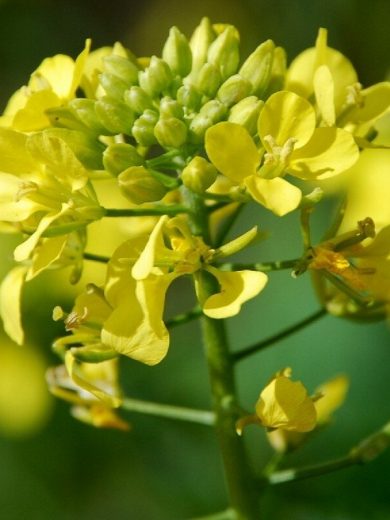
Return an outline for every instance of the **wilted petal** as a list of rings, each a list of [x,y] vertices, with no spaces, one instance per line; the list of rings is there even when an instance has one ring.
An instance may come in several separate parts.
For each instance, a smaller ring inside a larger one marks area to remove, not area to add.
[[[359,158],[359,150],[351,134],[341,128],[317,128],[314,133],[312,138],[305,147],[293,152],[287,171],[295,176],[305,180],[324,179],[340,174],[353,166]]]
[[[5,332],[18,344],[23,344],[24,338],[24,334],[21,321],[21,296],[26,274],[28,268],[25,266],[19,266],[12,269],[5,277],[0,287],[0,314],[2,318]]]
[[[203,312],[208,316],[215,319],[222,319],[237,315],[240,311],[242,304],[258,295],[266,285],[268,278],[265,273],[247,270],[232,272],[223,272],[210,266],[206,269],[216,277],[220,286],[220,291],[207,299],[203,306]]]
[[[288,140],[292,138],[296,140],[294,148],[300,148],[308,142],[314,131],[316,122],[314,109],[308,101],[302,97],[292,92],[280,91],[270,96],[261,111],[258,122],[258,129],[259,135],[267,151],[272,152],[271,146],[264,138],[270,135],[274,140],[276,145],[283,147]]]
[[[287,181],[279,177],[272,179],[265,179],[254,175],[245,180],[245,184],[249,192],[255,201],[261,204],[278,216],[283,216],[294,210],[299,206],[302,196],[301,190]]]
[[[239,183],[246,177],[255,173],[260,161],[260,155],[248,131],[243,127],[237,124],[229,122],[221,122],[208,129],[205,135],[205,146],[209,159],[220,172],[232,181]]]

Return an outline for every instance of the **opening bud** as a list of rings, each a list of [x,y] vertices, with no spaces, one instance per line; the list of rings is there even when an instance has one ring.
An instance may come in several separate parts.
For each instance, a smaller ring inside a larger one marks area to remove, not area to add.
[[[100,84],[103,88],[107,95],[107,96],[111,97],[115,99],[122,100],[124,93],[128,87],[128,84],[116,76],[110,73],[105,72],[99,75],[99,80]]]
[[[249,56],[240,69],[239,74],[245,79],[251,83],[252,87],[252,91],[251,93],[259,97],[263,96],[268,86],[271,76],[274,51],[275,46],[272,40],[267,40],[257,47],[257,49]]]
[[[95,110],[95,101],[91,99],[86,99],[76,98],[71,100],[68,105],[75,114],[78,119],[90,130],[97,134],[103,134],[105,130],[98,117]]]
[[[227,112],[227,108],[224,104],[217,100],[211,100],[202,107],[200,111],[200,115],[205,116],[210,119],[214,124],[226,118]]]
[[[116,55],[111,55],[103,58],[104,68],[105,72],[115,76],[121,80],[128,85],[132,84],[137,83],[139,70],[137,66],[132,62],[128,59],[124,57]]]
[[[238,67],[240,57],[239,56],[239,39],[237,31],[233,26],[227,26],[211,45],[208,52],[208,62],[216,66],[220,72],[223,80],[225,80],[236,72]]]
[[[201,101],[202,97],[200,93],[194,86],[190,85],[183,85],[178,89],[176,97],[177,101],[183,106],[191,110],[195,111],[199,109],[201,105]]]
[[[144,166],[133,166],[122,172],[118,177],[118,183],[121,191],[126,198],[131,202],[135,204],[142,204],[142,203],[159,201],[167,193],[167,189],[158,181],[153,176]]]
[[[202,66],[207,60],[207,56],[210,45],[214,41],[215,37],[215,33],[213,30],[209,19],[205,17],[201,20],[200,24],[196,27],[191,37],[190,42],[190,47],[192,51],[192,74],[196,75]]]
[[[222,82],[221,74],[218,67],[209,63],[205,63],[202,67],[199,72],[196,79],[196,83],[197,87],[201,93],[211,98],[213,98]]]
[[[201,194],[205,192],[215,181],[218,173],[215,167],[208,161],[204,158],[196,155],[183,170],[181,176],[184,185],[192,191]]]
[[[184,112],[182,106],[178,102],[169,97],[163,97],[160,103],[160,117],[168,118],[171,117],[182,119],[184,116]]]
[[[149,66],[146,70],[139,73],[139,86],[146,91],[146,93],[153,97],[156,96],[169,87],[173,79],[172,72],[169,66],[165,61],[154,56],[152,56]]]

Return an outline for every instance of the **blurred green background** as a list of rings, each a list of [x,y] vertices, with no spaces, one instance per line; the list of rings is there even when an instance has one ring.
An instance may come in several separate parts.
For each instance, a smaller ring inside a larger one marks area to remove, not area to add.
[[[127,413],[134,429],[129,433],[95,430],[70,418],[67,404],[48,401],[28,433],[23,431],[23,415],[17,409],[34,410],[34,396],[42,397],[42,366],[59,362],[49,351],[52,337],[62,333],[61,327],[51,322],[51,309],[57,304],[70,305],[61,294],[60,282],[49,272],[28,287],[24,304],[27,327],[36,353],[31,357],[18,347],[0,349],[0,391],[12,401],[12,410],[0,404],[0,517],[8,520],[83,519],[177,520],[214,512],[225,507],[225,494],[216,440],[209,429]],[[86,37],[92,37],[94,48],[119,40],[138,55],[158,54],[172,24],[189,35],[202,16],[208,15],[213,21],[234,23],[241,33],[243,57],[261,41],[270,38],[287,49],[290,59],[314,42],[319,25],[328,28],[330,44],[351,58],[364,86],[382,80],[388,72],[390,5],[389,0],[341,0],[319,1],[269,0],[213,1],[199,0],[186,4],[178,0],[158,0],[101,2],[96,0],[0,0],[0,109],[14,90],[24,83],[43,58],[60,52],[77,56]],[[273,371],[292,365],[295,377],[303,380],[311,390],[337,373],[347,373],[351,379],[351,389],[345,406],[337,413],[335,423],[289,460],[291,464],[311,463],[342,455],[357,441],[386,422],[390,418],[389,393],[390,335],[387,324],[357,324],[328,317],[267,351],[243,362],[237,367],[242,404],[250,409]],[[264,518],[302,520],[390,519],[390,452],[370,465],[270,490],[263,497]],[[122,377],[126,395],[186,406],[209,407],[208,379],[196,323],[174,330],[168,359],[153,369],[130,361],[123,362]],[[228,321],[233,348],[237,349],[263,338],[313,312],[318,306],[307,278],[293,280],[286,272],[274,274],[263,296],[247,304],[240,316]],[[248,260],[270,260],[296,257],[300,252],[296,216],[278,220],[253,207],[248,207],[234,234],[254,223],[271,233],[270,239],[248,251]],[[246,435],[255,466],[260,468],[272,455],[262,431],[252,428]],[[169,313],[187,306],[185,284],[176,286],[169,295]],[[11,265],[13,238],[2,238],[2,276]],[[20,421],[13,429],[6,426],[10,415]],[[325,226],[319,217],[318,230]]]

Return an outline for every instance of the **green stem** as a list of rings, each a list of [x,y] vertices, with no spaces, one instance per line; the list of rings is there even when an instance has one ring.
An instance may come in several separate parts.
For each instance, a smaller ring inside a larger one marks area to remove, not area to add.
[[[182,313],[175,316],[165,321],[166,327],[170,329],[174,328],[179,325],[187,323],[196,319],[202,315],[202,310],[198,305],[188,312]]]
[[[236,520],[236,516],[235,512],[231,509],[227,509],[227,510],[212,514],[205,516],[193,518],[190,520]]]
[[[83,258],[86,260],[88,260],[106,264],[107,263],[109,262],[110,258],[92,253],[84,252],[83,254]]]
[[[293,260],[276,261],[272,262],[258,263],[225,263],[218,266],[219,269],[225,271],[231,271],[246,270],[246,269],[265,272],[275,271],[280,270],[290,269],[295,268],[300,259],[291,259]]]
[[[121,407],[122,408],[128,411],[178,420],[187,421],[210,426],[214,425],[215,421],[215,415],[212,411],[200,410],[152,402],[129,398],[124,398]]]
[[[321,309],[302,320],[274,335],[244,349],[238,352],[231,354],[232,362],[238,362],[253,354],[265,349],[266,348],[297,332],[303,328],[318,320],[323,317],[327,314],[327,309]]]
[[[190,210],[186,207],[182,205],[177,204],[165,205],[167,206],[161,205],[159,206],[157,205],[149,207],[143,207],[119,209],[111,208],[105,208],[105,217],[125,217],[148,216],[160,216],[165,215],[174,216],[181,213],[189,213]]]

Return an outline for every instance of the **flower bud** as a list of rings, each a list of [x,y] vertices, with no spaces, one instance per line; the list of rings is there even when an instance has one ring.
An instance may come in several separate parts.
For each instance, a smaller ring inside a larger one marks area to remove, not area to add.
[[[70,108],[65,106],[61,106],[63,107],[59,107],[48,109],[45,112],[50,121],[53,126],[58,127],[72,129],[81,131],[85,131],[86,129],[84,125]]]
[[[129,144],[123,143],[116,143],[107,147],[103,154],[103,164],[105,169],[115,176],[117,176],[123,171],[132,166],[138,166],[142,165],[144,161],[143,157],[139,155],[135,147]]]
[[[268,97],[272,94],[284,88],[285,79],[286,75],[287,63],[286,65],[287,59],[285,50],[281,47],[276,47],[274,50],[273,62],[272,66],[271,75],[267,90],[265,97]]]
[[[116,76],[110,73],[105,72],[99,75],[99,82],[108,96],[114,99],[121,100],[125,91],[129,85]]]
[[[90,130],[97,134],[104,134],[105,129],[99,120],[95,110],[95,101],[91,99],[75,98],[68,103],[68,105],[75,114],[78,119]]]
[[[134,120],[134,114],[126,104],[115,100],[107,96],[105,96],[96,102],[95,107],[96,112],[99,119],[110,135],[111,134],[116,134],[120,133],[131,134],[131,132]]]
[[[160,118],[156,125],[154,129],[154,134],[158,141],[160,145],[166,148],[178,148],[185,143],[187,136],[187,128],[184,122],[176,118],[173,117],[169,118]]]
[[[226,105],[230,106],[236,103],[244,98],[249,95],[252,89],[252,86],[250,82],[242,77],[237,73],[226,80],[221,86],[218,91],[217,96],[220,101]]]
[[[252,87],[252,93],[258,97],[262,97],[266,91],[271,75],[273,60],[274,49],[275,47],[272,40],[267,40],[257,47],[254,52],[252,52],[241,67],[239,73],[242,77],[251,83]]]
[[[196,155],[183,170],[181,176],[184,185],[192,191],[201,194],[205,192],[215,181],[218,173],[215,167],[208,161],[204,158]]]
[[[200,24],[196,27],[191,37],[190,42],[190,46],[192,53],[192,72],[191,77],[196,75],[197,73],[206,62],[207,58],[208,51],[211,44],[215,38],[215,34],[213,30],[209,19],[205,17],[201,20]]]
[[[163,48],[162,55],[163,60],[168,64],[174,74],[184,77],[188,75],[191,70],[192,62],[192,53],[188,42],[186,38],[176,27],[171,27],[168,38]]]
[[[146,93],[153,97],[159,94],[170,86],[173,79],[172,73],[170,67],[165,61],[154,56],[152,56],[149,66],[146,70],[139,73],[139,86],[144,89]]]
[[[158,181],[151,174],[144,166],[133,166],[119,174],[118,179],[119,188],[125,197],[131,202],[135,204],[141,204],[147,202],[152,202],[160,200],[167,192],[166,188]]]
[[[240,101],[230,109],[230,113],[228,119],[228,121],[239,124],[247,129],[249,133],[253,136],[257,133],[257,123],[259,115],[261,110],[264,105],[264,102],[260,100],[255,96],[250,96],[245,98]]]
[[[206,130],[212,126],[213,122],[211,118],[199,113],[195,116],[191,122],[189,129],[190,129],[191,141],[197,143],[201,143],[204,137]]]
[[[104,68],[105,72],[114,75],[128,85],[137,83],[139,70],[137,66],[132,62],[128,59],[124,57],[116,55],[111,55],[103,58]]]
[[[201,105],[201,100],[202,96],[198,91],[193,85],[187,84],[189,85],[182,85],[177,92],[176,98],[179,103],[183,106],[191,110],[195,111],[199,109]]]
[[[223,80],[225,80],[236,72],[239,62],[239,38],[236,29],[232,26],[227,26],[224,30],[211,45],[208,52],[208,62],[216,66],[220,72]]]
[[[138,114],[142,114],[146,110],[155,108],[151,99],[147,93],[139,86],[133,86],[124,92],[124,101],[134,112]]]
[[[172,99],[173,98],[165,97],[160,100],[160,117],[165,118],[174,117],[180,119],[182,119],[184,115],[183,107],[177,101]]]
[[[158,115],[155,111],[151,110],[146,110],[134,123],[132,129],[132,136],[136,139],[137,143],[143,146],[150,146],[154,144],[157,144],[157,140],[154,134],[154,128],[158,120]]]
[[[213,123],[217,123],[225,118],[227,113],[227,108],[224,104],[217,100],[211,100],[205,104],[200,110],[200,114],[209,118]]]
[[[222,78],[218,67],[209,63],[205,63],[202,67],[199,72],[196,79],[196,85],[199,91],[203,94],[211,98],[213,98],[222,82]]]

